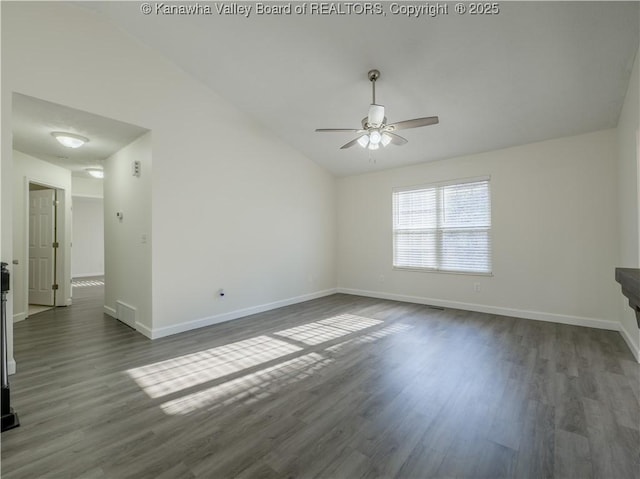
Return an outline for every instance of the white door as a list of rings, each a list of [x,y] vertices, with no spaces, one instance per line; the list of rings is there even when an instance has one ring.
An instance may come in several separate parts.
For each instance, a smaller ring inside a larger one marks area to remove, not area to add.
[[[51,189],[30,191],[29,224],[29,304],[54,306],[55,260],[54,242],[55,238],[55,190]]]

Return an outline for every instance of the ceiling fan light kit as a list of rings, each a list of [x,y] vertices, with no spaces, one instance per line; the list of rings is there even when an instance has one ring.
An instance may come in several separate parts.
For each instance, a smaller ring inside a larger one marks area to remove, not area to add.
[[[394,131],[431,125],[439,123],[438,116],[425,117],[409,120],[388,124],[385,115],[385,110],[384,106],[376,103],[376,94],[375,85],[380,76],[379,70],[373,69],[368,72],[368,78],[372,85],[372,102],[369,108],[368,116],[362,119],[362,129],[316,129],[316,132],[344,132],[355,133],[360,135],[355,139],[342,146],[341,149],[346,149],[357,144],[364,148],[371,150],[378,150],[380,146],[385,147],[392,143],[399,146],[406,144],[408,141],[404,138],[396,134]]]

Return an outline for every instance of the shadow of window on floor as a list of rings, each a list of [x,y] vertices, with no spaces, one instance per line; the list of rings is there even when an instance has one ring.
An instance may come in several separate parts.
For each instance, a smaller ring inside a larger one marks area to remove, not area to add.
[[[373,342],[388,335],[406,331],[412,327],[401,324],[392,324],[385,327],[383,321],[350,314],[343,314],[275,332],[270,335],[266,334],[127,370],[127,374],[141,387],[150,398],[166,398],[160,407],[166,414],[175,415],[188,414],[203,408],[214,409],[240,402],[249,404],[270,396],[285,386],[316,375],[335,360],[334,356],[356,346]],[[253,369],[242,376],[242,371]],[[265,366],[261,369],[255,370],[261,365]],[[337,341],[346,337],[345,341]]]

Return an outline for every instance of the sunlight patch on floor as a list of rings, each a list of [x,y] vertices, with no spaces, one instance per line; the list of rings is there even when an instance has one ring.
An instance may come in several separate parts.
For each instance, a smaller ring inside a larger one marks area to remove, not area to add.
[[[104,286],[104,281],[102,280],[75,280],[75,278],[72,282],[72,288],[83,287],[100,286]]]
[[[344,314],[334,317],[309,323],[274,333],[276,335],[291,339],[311,345],[315,345],[344,336],[351,333],[383,323],[382,321],[350,314]]]
[[[253,338],[193,353],[148,365],[128,370],[129,375],[152,398],[160,397],[226,376],[263,363],[297,352],[302,349],[298,346],[266,336],[259,336]]]
[[[318,353],[310,353],[248,375],[169,401],[161,405],[164,412],[171,415],[181,415],[190,413],[203,408],[213,409],[233,404],[241,401],[248,404],[268,397],[286,385],[305,379],[313,375],[333,361]]]
[[[161,398],[173,394],[173,398],[166,398],[161,407],[164,412],[171,415],[185,415],[202,408],[212,409],[240,402],[248,404],[268,397],[284,386],[308,378],[335,360],[325,354],[333,354],[361,344],[370,343],[395,333],[405,332],[412,327],[402,324],[394,324],[375,330],[365,331],[375,326],[384,325],[384,321],[351,314],[343,314],[271,333],[193,353],[128,370],[127,374],[152,398]],[[330,346],[321,351],[309,352],[305,350],[349,335],[353,335],[350,339]],[[279,359],[285,361],[248,374],[238,377],[242,371]],[[201,385],[205,389],[191,389]],[[294,358],[286,356],[300,354]],[[233,376],[225,381],[226,376]]]

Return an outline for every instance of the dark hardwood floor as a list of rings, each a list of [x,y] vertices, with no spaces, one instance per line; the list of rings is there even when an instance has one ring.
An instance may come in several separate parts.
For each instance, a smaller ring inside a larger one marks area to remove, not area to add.
[[[638,478],[640,469],[640,369],[618,333],[577,327],[343,295],[333,296],[154,341],[149,340],[102,313],[100,286],[74,289],[74,306],[45,312],[15,325],[15,355],[19,370],[11,379],[13,405],[20,416],[21,427],[1,434],[2,478],[312,478],[546,478]]]

